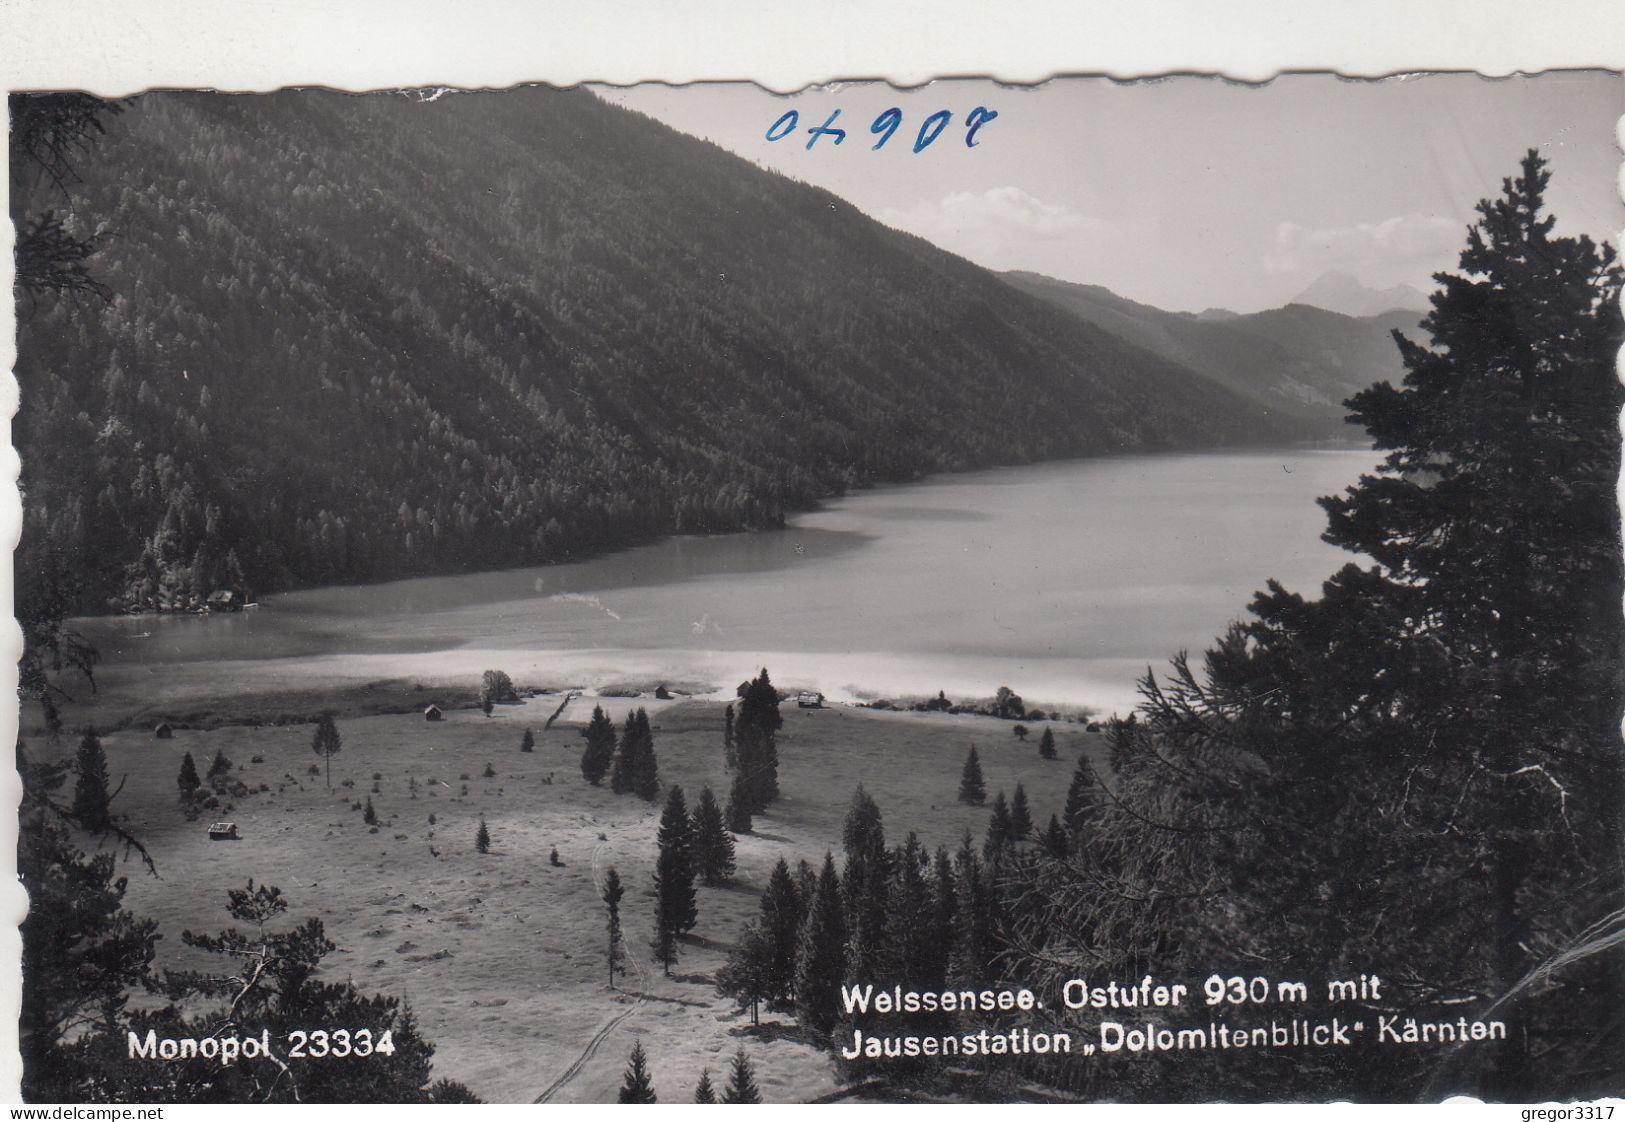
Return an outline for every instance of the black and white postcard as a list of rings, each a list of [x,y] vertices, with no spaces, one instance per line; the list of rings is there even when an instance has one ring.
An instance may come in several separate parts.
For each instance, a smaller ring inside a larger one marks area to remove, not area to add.
[[[21,1096],[30,1103],[1369,1102],[1593,1100],[1625,1091],[1620,452],[1619,75],[1578,69],[1492,80],[1457,72],[1358,82],[1311,72],[1250,86],[1215,77],[832,83],[782,95],[747,82],[371,90],[12,92],[9,111],[22,533],[14,557],[20,660]]]

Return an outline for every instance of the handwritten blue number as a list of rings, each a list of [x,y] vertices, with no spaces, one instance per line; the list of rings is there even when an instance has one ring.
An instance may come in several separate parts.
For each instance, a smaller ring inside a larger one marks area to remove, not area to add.
[[[881,113],[871,125],[871,132],[877,135],[885,133],[873,146],[871,150],[879,150],[892,136],[899,126],[902,119],[902,112],[900,108],[892,107]]]
[[[912,150],[917,154],[934,142],[953,117],[949,110],[941,110],[928,117],[922,125]],[[932,128],[934,122],[936,128]]]
[[[766,138],[770,142],[782,139],[794,130],[799,120],[798,111],[792,109],[783,114],[767,131]]]
[[[846,130],[831,127],[842,110],[836,109],[822,125],[807,129],[810,135],[806,145],[807,150],[811,150],[816,143],[822,136],[827,134],[832,136],[837,147],[846,137]]]
[[[978,130],[983,125],[991,122],[999,116],[999,112],[979,106],[972,110],[967,119],[968,130],[965,139],[966,147],[976,147],[975,135]]]

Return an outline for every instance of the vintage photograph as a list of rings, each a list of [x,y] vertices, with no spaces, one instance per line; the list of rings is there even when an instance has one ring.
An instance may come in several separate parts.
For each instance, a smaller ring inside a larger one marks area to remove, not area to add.
[[[778,95],[752,83],[384,90],[12,92],[8,108],[22,531],[14,556],[20,664],[21,1093],[28,1102],[1007,1103],[1577,1101],[1625,1093],[1625,639],[1620,477],[1619,74],[1556,70],[1495,80],[1457,72],[1360,81],[1307,72],[1250,85],[1212,77],[830,84]]]

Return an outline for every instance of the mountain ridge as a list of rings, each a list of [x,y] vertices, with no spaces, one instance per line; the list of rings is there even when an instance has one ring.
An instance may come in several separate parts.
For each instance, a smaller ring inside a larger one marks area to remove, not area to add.
[[[1415,334],[1421,314],[1393,312],[1358,319],[1297,302],[1256,313],[1218,315],[1171,312],[1122,297],[1101,286],[1062,281],[1034,273],[1015,271],[1001,274],[1008,283],[1213,379],[1232,391],[1315,428],[1323,436],[1347,435],[1342,401],[1375,381],[1400,379],[1404,370],[1390,332],[1398,328]]]
[[[1380,289],[1366,285],[1350,274],[1334,269],[1321,274],[1288,303],[1308,305],[1357,318],[1398,311],[1414,311],[1424,313],[1429,309],[1428,297],[1409,284],[1398,284]]]
[[[273,589],[550,562],[677,532],[757,528],[842,490],[934,472],[1120,451],[1287,439],[1314,433],[1208,378],[1015,289],[982,268],[870,220],[838,197],[777,175],[583,91],[530,89],[416,102],[399,95],[153,93],[134,99],[87,156],[69,201],[76,216],[114,231],[92,266],[114,295],[104,307],[46,297],[20,317],[18,377],[25,394],[15,431],[28,498],[18,572],[37,584],[71,572],[78,586],[64,593],[79,610],[186,603],[221,584]],[[13,219],[53,200],[14,196]]]

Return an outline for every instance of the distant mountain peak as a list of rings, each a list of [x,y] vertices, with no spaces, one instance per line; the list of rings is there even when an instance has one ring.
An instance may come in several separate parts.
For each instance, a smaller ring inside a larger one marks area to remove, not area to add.
[[[1427,298],[1414,287],[1403,283],[1379,290],[1366,285],[1350,274],[1335,269],[1322,274],[1288,303],[1308,305],[1354,317],[1369,316],[1396,310],[1426,311],[1429,306]]]

